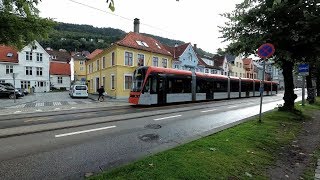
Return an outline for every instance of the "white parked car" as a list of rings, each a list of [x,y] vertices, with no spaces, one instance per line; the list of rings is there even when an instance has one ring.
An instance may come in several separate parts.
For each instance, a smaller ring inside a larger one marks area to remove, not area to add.
[[[75,97],[81,97],[88,98],[88,87],[85,85],[72,85],[69,92],[70,97],[74,98]]]

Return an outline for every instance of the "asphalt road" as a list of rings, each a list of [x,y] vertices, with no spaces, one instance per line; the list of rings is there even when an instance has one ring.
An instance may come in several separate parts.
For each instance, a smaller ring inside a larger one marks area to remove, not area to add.
[[[241,122],[241,120],[259,113],[259,98],[249,98],[226,101],[210,102],[196,104],[187,104],[195,108],[187,111],[179,111],[179,106],[187,106],[185,105],[177,105],[160,107],[170,109],[174,108],[176,111],[169,114],[150,115],[143,117],[131,119],[97,124],[24,135],[5,138],[0,138],[0,179],[83,179],[86,172],[98,172],[129,162],[138,158],[180,145],[187,142],[218,131],[227,127]],[[281,103],[282,95],[264,98],[263,111],[272,110],[277,104]],[[107,118],[108,112],[99,112],[90,115],[90,118],[86,117],[88,121],[98,118]],[[130,108],[118,113],[122,114],[135,112],[136,108],[132,109]],[[146,108],[151,111],[157,111],[158,107]],[[75,119],[74,114],[64,120]],[[56,120],[55,118],[42,121],[50,122]],[[13,121],[25,121],[25,119],[17,119]]]

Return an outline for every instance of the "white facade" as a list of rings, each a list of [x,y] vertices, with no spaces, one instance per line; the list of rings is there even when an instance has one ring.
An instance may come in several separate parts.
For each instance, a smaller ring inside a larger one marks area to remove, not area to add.
[[[48,92],[50,87],[49,78],[49,55],[41,46],[37,41],[34,41],[34,44],[30,44],[23,48],[18,54],[18,63],[10,63],[0,62],[0,81],[14,84],[16,88],[21,88],[28,89],[34,87],[35,92]],[[16,75],[15,80],[15,84],[13,81],[13,76],[11,73],[7,74],[6,71],[8,65],[13,67],[13,71]]]
[[[51,85],[54,85],[52,86],[58,89],[65,88],[67,89],[65,90],[69,90],[71,85],[71,77],[67,75],[50,75],[50,81]]]

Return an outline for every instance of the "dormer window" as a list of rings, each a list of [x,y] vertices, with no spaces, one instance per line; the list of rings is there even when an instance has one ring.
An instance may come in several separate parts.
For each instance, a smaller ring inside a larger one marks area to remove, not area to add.
[[[161,48],[158,43],[155,43],[158,48],[161,49]]]
[[[142,41],[136,41],[139,46],[148,47],[149,47],[147,43]]]
[[[13,55],[13,53],[9,53],[11,52],[7,53],[7,57],[12,57]]]
[[[38,46],[34,45],[32,47],[33,50],[37,49],[37,47]]]

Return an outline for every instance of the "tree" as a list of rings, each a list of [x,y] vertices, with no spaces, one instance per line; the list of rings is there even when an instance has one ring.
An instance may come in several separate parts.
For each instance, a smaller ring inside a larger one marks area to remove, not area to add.
[[[289,110],[294,109],[294,101],[296,98],[293,89],[294,88],[292,71],[295,63],[300,62],[307,62],[311,60],[307,58],[319,54],[320,35],[319,30],[320,23],[319,14],[320,10],[316,0],[257,0],[244,0],[244,2],[237,5],[233,12],[223,14],[228,20],[224,27],[220,27],[220,30],[223,34],[224,41],[230,41],[227,51],[236,54],[244,53],[247,55],[256,53],[259,46],[265,43],[270,43],[274,44],[276,51],[274,55],[275,62],[283,69],[283,73],[285,85],[285,93],[283,98],[285,102],[282,109]]]
[[[23,47],[36,39],[47,38],[48,34],[54,25],[55,24],[52,20],[44,18],[40,18],[38,15],[38,10],[35,6],[40,1],[36,0],[1,0],[0,3],[0,44],[15,46],[19,49],[23,48]]]

